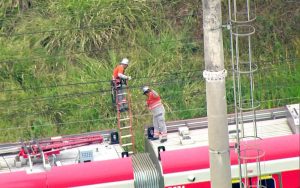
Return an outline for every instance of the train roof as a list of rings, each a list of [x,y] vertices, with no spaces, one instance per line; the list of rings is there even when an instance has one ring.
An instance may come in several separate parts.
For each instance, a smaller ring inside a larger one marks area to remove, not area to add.
[[[51,164],[51,166],[64,166],[71,165],[79,163],[80,158],[79,157],[80,153],[87,153],[87,154],[92,151],[93,155],[91,159],[93,161],[114,160],[122,158],[122,152],[124,151],[122,147],[118,144],[110,144],[109,138],[110,134],[113,130],[111,131],[105,131],[101,132],[101,131],[90,133],[90,135],[96,135],[103,136],[104,138],[102,143],[95,143],[87,145],[71,148],[61,150],[59,154],[55,156],[55,159],[49,156]],[[44,172],[48,170],[44,167],[42,159],[39,158],[33,159],[33,167],[31,168],[27,163],[20,165],[16,168],[15,159],[16,155],[18,155],[16,151],[20,150],[20,143],[16,143],[14,144],[4,144],[0,145],[0,153],[2,156],[0,159],[0,173],[25,171],[30,174],[31,173]],[[83,135],[72,135],[62,138],[75,138]],[[48,141],[49,140],[44,140],[40,142]]]
[[[208,130],[207,126],[201,128],[189,131],[189,136],[191,137],[192,143],[186,144],[182,144],[180,138],[178,131],[173,131],[168,134],[168,141],[162,144],[158,141],[160,140],[150,141],[153,148],[156,148],[160,146],[165,146],[168,151],[175,150],[190,148],[202,146],[208,146]],[[273,137],[292,135],[293,133],[291,129],[288,124],[287,118],[282,118],[278,119],[259,121],[256,123],[257,127],[257,133],[259,137],[263,139]],[[235,139],[236,131],[236,125],[229,125],[228,129],[229,131],[229,137],[232,141]],[[244,124],[246,134],[252,132],[253,134],[253,129],[252,122]]]
[[[41,158],[37,157],[32,159],[32,166],[28,165],[28,160],[23,160],[24,164],[17,165],[15,159],[18,154],[14,153],[15,149],[20,147],[19,143],[13,144],[2,144],[2,148],[0,147],[2,154],[2,158],[0,158],[0,187],[14,188],[17,187],[47,187],[70,187],[83,186],[91,184],[98,184],[134,180],[133,165],[131,157],[122,157],[123,149],[119,144],[111,144],[109,139],[110,133],[115,131],[111,131],[101,131],[84,135],[87,136],[93,136],[97,135],[103,137],[103,142],[99,143],[93,143],[88,145],[65,149],[60,151],[59,155],[49,156],[49,168],[46,168]],[[69,138],[77,140],[78,136],[82,138],[82,135],[71,135],[62,138],[66,140]],[[87,161],[81,161],[81,154],[86,157]],[[50,141],[46,139],[40,142],[42,143]],[[8,154],[3,154],[3,153],[8,152]],[[92,158],[90,155],[92,151]]]
[[[243,124],[245,137],[241,142],[241,149],[253,145],[255,149],[263,155],[261,159],[263,161],[274,160],[286,158],[299,157],[299,142],[300,138],[299,131],[299,124],[295,120],[293,125],[290,119],[292,113],[297,114],[297,109],[299,112],[299,104],[289,105],[285,107],[268,110],[257,111],[255,116],[250,113],[244,116],[245,121]],[[159,165],[163,174],[174,173],[183,171],[205,169],[209,168],[208,134],[207,118],[198,118],[200,119],[185,120],[168,122],[167,126],[169,134],[168,135],[168,141],[164,143],[161,143],[157,140],[153,141],[149,140],[146,141],[146,148],[154,156],[161,159]],[[230,142],[232,147],[232,149],[236,140],[236,124],[234,119],[234,115],[228,115],[228,126]],[[183,127],[188,128],[189,132],[188,136],[191,138],[188,141],[184,141],[179,133],[179,129]],[[235,150],[231,149],[230,153],[232,166],[237,164],[237,156]],[[256,118],[255,125],[257,128],[257,138],[246,135],[253,135],[254,129],[253,117]],[[294,119],[300,118],[298,114]],[[163,146],[165,151],[160,150]],[[159,150],[162,151],[159,155]]]
[[[168,122],[167,121],[168,137],[168,141],[162,144],[158,140],[152,141],[149,140],[150,147],[155,148],[162,146],[166,147],[168,151],[173,150],[203,146],[208,146],[208,124],[206,116],[205,118],[201,118]],[[296,105],[289,105],[285,107],[273,109],[257,111],[256,114],[256,119],[255,123],[257,127],[257,135],[262,139],[273,137],[283,136],[290,135],[297,133],[292,126],[297,126],[298,130],[300,125],[291,125],[288,120],[290,112],[287,107],[299,108],[297,103]],[[253,135],[254,128],[253,123],[253,115],[250,113],[244,115],[245,122],[243,123],[245,135]],[[229,137],[231,141],[235,141],[236,131],[236,125],[233,113],[228,116],[228,123]],[[189,135],[192,141],[187,144],[182,144],[180,141],[180,136],[178,130],[181,127],[185,127],[189,128]]]

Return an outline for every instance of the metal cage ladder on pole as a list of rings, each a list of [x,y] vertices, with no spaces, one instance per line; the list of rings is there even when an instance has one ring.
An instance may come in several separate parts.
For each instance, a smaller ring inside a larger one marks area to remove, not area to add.
[[[234,96],[235,106],[236,132],[236,150],[238,155],[239,173],[240,188],[261,188],[265,187],[261,181],[261,160],[264,155],[264,151],[260,150],[258,144],[248,144],[247,140],[260,140],[257,130],[256,117],[256,109],[260,106],[259,102],[254,100],[254,73],[258,70],[257,65],[252,61],[251,38],[255,32],[255,28],[251,24],[256,18],[256,9],[254,0],[228,0],[229,14],[229,23],[228,27],[230,31],[232,69],[233,75]],[[246,112],[251,113],[253,117],[250,124],[249,122],[245,128],[243,116]],[[255,176],[256,183],[249,181],[251,176],[252,180]],[[252,163],[251,170],[249,163]]]

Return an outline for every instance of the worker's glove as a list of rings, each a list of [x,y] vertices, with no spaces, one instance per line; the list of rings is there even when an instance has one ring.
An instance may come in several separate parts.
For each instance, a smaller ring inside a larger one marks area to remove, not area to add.
[[[131,76],[127,76],[127,80],[131,80],[132,79]]]

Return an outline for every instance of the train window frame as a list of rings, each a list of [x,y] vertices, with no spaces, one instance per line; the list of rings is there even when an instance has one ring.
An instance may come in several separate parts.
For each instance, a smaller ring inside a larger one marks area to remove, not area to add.
[[[232,182],[232,187],[233,188],[240,188],[240,182]],[[242,182],[242,187],[244,188],[245,186],[244,187],[244,182]],[[239,186],[237,187],[233,187],[234,186]]]
[[[261,185],[266,187],[267,188],[277,188],[276,185],[276,181],[274,177],[270,177],[272,178],[267,178],[261,179],[261,183],[262,181]],[[268,185],[267,183],[266,185],[262,183],[268,181],[269,180],[273,181],[273,186],[272,187],[266,186]]]
[[[264,178],[260,180],[262,182],[261,185],[267,188],[277,188],[276,183],[276,181],[274,177],[267,177],[269,178]],[[240,182],[232,182],[232,188],[240,188]],[[271,180],[273,184],[272,183],[272,187],[268,186],[267,187],[268,183],[266,183],[266,181],[270,181]],[[243,188],[245,187],[244,182],[242,182],[242,186]]]

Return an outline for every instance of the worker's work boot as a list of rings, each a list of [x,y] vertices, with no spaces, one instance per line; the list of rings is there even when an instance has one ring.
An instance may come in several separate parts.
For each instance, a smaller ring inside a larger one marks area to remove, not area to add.
[[[167,138],[162,138],[160,141],[160,143],[163,143],[167,141]]]

